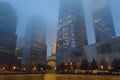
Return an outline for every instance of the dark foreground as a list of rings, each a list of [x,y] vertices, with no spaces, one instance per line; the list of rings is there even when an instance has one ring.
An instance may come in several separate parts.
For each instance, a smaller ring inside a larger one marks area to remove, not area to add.
[[[107,76],[99,75],[101,76],[97,75],[64,75],[50,74],[32,74],[28,75],[27,74],[23,75],[2,75],[0,76],[0,80],[120,80],[120,76],[116,76],[112,75],[111,76],[105,75]]]

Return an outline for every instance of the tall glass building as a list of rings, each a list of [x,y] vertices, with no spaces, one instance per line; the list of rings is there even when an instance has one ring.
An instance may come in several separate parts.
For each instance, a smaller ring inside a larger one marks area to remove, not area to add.
[[[93,0],[92,5],[93,18],[94,26],[96,41],[96,42],[103,41],[110,39],[114,37],[115,37],[115,33],[114,24],[113,22],[111,10],[109,0]]]
[[[17,58],[15,56],[16,43],[17,39],[16,31],[17,23],[17,19],[18,19],[15,9],[8,3],[4,1],[0,1],[0,66],[5,65],[6,69],[7,69],[9,70],[12,65],[17,65]]]
[[[33,18],[29,21],[26,29],[25,40],[23,52],[24,52],[23,56],[24,56],[25,61],[29,62],[33,62],[30,64],[38,65],[36,64],[40,64],[42,65],[46,63],[46,53],[47,49],[46,42],[46,30],[45,26],[46,28],[45,24],[42,19],[38,16],[33,16]]]
[[[72,58],[72,51],[76,49],[85,45],[87,45],[87,39],[86,32],[85,23],[84,16],[83,5],[82,0],[61,0],[60,2],[59,17],[58,23],[57,38],[57,64],[58,64],[62,62],[66,62],[74,60]],[[61,59],[61,62],[60,61]]]

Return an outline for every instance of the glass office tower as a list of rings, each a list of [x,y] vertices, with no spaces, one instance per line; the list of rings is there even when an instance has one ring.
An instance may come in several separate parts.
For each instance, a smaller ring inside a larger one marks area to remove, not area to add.
[[[84,13],[82,0],[61,0],[60,2],[59,17],[58,23],[57,38],[57,62],[58,64],[64,62],[72,61],[73,60],[72,57],[72,51],[76,49],[85,45],[87,45],[87,41],[86,30],[85,24]]]
[[[93,0],[92,5],[93,20],[94,24],[94,28],[95,32],[96,42],[108,40],[114,37],[115,37],[115,32],[114,25],[113,21],[112,16],[110,5],[110,4],[109,0]]]

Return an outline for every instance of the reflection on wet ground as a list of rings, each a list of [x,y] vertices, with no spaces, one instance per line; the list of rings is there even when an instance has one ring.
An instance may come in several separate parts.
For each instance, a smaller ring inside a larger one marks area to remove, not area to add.
[[[0,80],[44,80],[44,75],[28,75],[24,74],[26,75],[8,75],[0,76]]]
[[[120,76],[112,76],[114,75],[110,76],[103,76],[89,75],[64,75],[50,74],[44,74],[46,75],[40,74],[34,74],[28,75],[24,74],[26,75],[2,75],[0,76],[0,80],[120,80]]]
[[[93,75],[73,75],[71,76],[71,75],[61,75],[61,76],[58,76],[56,77],[56,80],[120,80],[120,77],[119,76],[95,76],[95,75],[94,76]],[[62,77],[63,77],[63,78]],[[62,79],[61,79],[62,78]]]

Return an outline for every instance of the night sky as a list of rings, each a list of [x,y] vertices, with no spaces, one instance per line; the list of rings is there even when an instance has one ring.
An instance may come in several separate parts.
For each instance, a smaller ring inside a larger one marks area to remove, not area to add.
[[[29,20],[31,16],[38,15],[42,18],[44,18],[45,21],[47,26],[47,42],[46,42],[48,45],[48,56],[51,55],[51,45],[52,39],[56,36],[57,26],[58,19],[59,7],[59,0],[6,0],[7,1],[13,6],[14,9],[15,7],[18,17],[18,21],[17,32],[16,32],[19,38],[20,37],[24,37],[25,30],[27,25],[27,21]],[[91,0],[83,0],[84,2],[84,8],[86,24],[88,36],[89,44],[91,44],[95,42],[94,38],[93,25],[92,21],[91,4]],[[120,0],[110,0],[110,3],[113,16],[114,26],[115,24],[116,35],[119,36],[120,34],[120,15],[119,17],[120,13]],[[2,0],[4,1],[6,1],[4,0]]]

